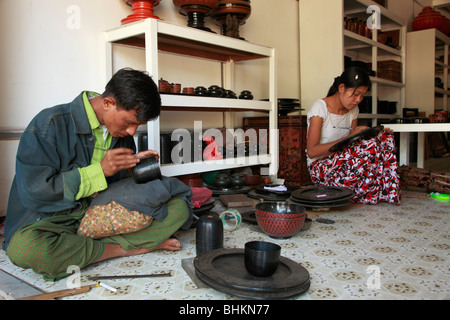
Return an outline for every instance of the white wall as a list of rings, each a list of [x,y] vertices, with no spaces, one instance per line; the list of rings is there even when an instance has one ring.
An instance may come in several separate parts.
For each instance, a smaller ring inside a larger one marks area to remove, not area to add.
[[[0,39],[3,47],[0,53],[0,94],[2,98],[0,108],[0,128],[24,128],[35,114],[43,108],[67,101],[77,95],[80,91],[88,89],[102,91],[104,84],[100,82],[99,67],[99,32],[120,26],[120,20],[132,12],[123,0],[0,0]],[[299,96],[297,7],[297,0],[277,0],[275,7],[273,0],[253,0],[252,5],[252,13],[246,24],[241,27],[241,34],[249,41],[278,48],[279,61],[279,88],[281,96]],[[163,0],[155,9],[155,13],[164,20],[186,25],[186,18],[180,15],[171,0]],[[79,28],[73,29],[75,12],[70,10],[78,8],[80,15]],[[217,32],[219,30],[212,19],[208,18],[207,25]]]
[[[102,93],[105,84],[101,80],[99,33],[120,26],[120,21],[132,11],[122,0],[0,0],[0,132],[12,130],[23,130],[32,118],[43,108],[70,101],[83,90],[94,90]],[[240,28],[241,35],[249,41],[277,48],[278,57],[278,88],[280,97],[299,98],[299,71],[298,2],[294,0],[252,0],[252,13],[245,25]],[[14,174],[14,159],[18,141],[1,141],[0,174],[0,215],[5,211],[9,186]],[[167,21],[186,25],[187,19],[180,15],[171,0],[162,0],[155,10],[155,14]],[[206,24],[217,33],[219,29],[209,17]],[[184,117],[173,118],[173,112],[170,119],[178,125]],[[192,113],[186,121],[192,123],[198,115]],[[254,92],[256,96],[264,96],[264,92]],[[255,90],[259,91],[259,86],[255,84]],[[217,121],[221,123],[221,115]]]

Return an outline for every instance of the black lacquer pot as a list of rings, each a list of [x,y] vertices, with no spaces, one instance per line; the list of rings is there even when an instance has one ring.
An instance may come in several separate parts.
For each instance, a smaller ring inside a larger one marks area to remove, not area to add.
[[[162,178],[160,167],[157,158],[154,156],[149,156],[151,157],[141,159],[140,163],[137,164],[131,171],[134,179],[136,183],[140,184]]]

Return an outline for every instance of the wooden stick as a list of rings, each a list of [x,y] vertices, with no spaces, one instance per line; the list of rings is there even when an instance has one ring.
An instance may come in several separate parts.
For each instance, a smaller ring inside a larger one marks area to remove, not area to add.
[[[80,287],[81,288],[67,289],[53,292],[42,294],[40,294],[28,297],[22,298],[16,300],[47,300],[56,298],[69,296],[84,293],[89,292],[92,288],[97,286],[97,284],[91,284],[93,285],[88,285]]]

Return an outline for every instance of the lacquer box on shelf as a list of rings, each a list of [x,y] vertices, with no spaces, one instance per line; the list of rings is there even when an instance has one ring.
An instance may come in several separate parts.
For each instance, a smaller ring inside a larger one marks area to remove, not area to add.
[[[278,116],[279,142],[279,164],[278,177],[285,180],[285,184],[291,186],[301,186],[312,184],[307,168],[306,155],[306,141],[307,127],[306,116]],[[269,117],[248,117],[244,119],[244,131],[253,127],[259,135],[259,129],[268,129]]]

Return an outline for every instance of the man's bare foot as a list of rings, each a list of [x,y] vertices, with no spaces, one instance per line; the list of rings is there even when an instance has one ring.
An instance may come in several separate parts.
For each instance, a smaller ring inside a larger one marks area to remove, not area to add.
[[[179,240],[175,238],[169,238],[159,245],[150,251],[162,250],[177,251],[181,250],[181,244]]]
[[[143,248],[124,250],[120,245],[116,244],[105,244],[105,250],[103,254],[96,262],[116,257],[121,257],[145,254],[153,251],[162,250],[177,251],[181,250],[181,244],[179,240],[175,238],[169,238],[159,245],[153,249],[149,249]]]
[[[148,253],[152,250],[149,249],[143,248],[124,250],[120,245],[116,244],[105,244],[105,249],[103,254],[97,261],[107,260],[108,259],[118,257],[123,257],[136,255]]]

